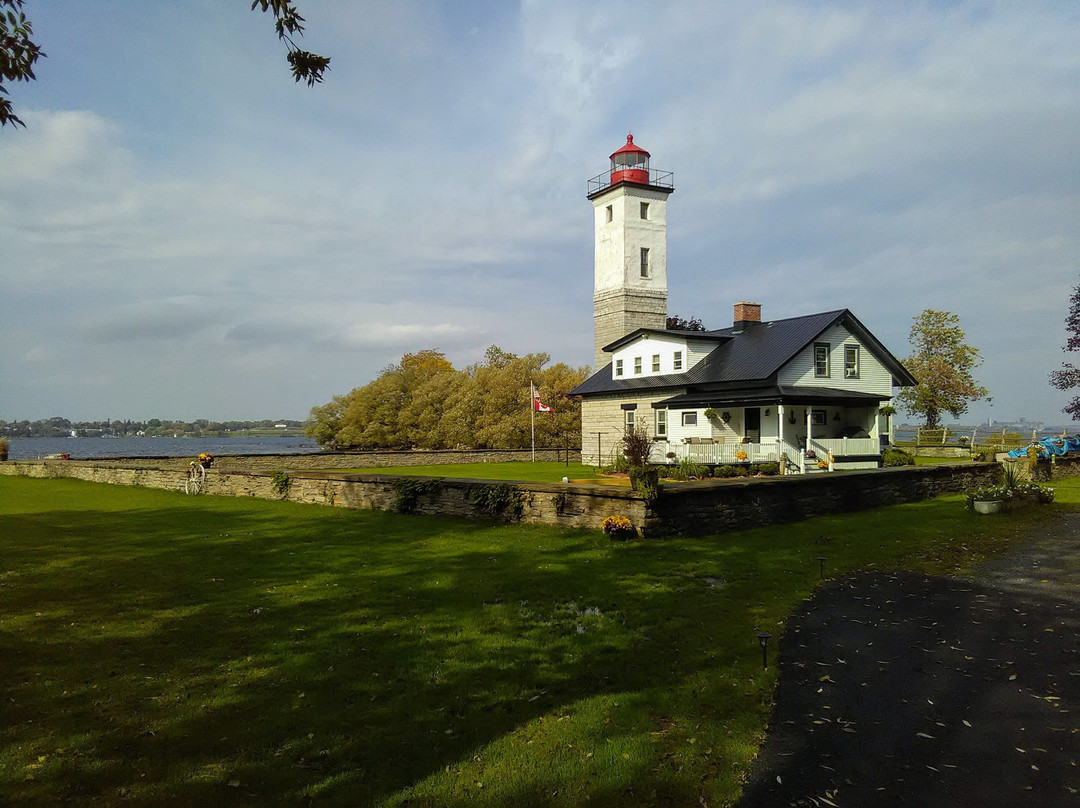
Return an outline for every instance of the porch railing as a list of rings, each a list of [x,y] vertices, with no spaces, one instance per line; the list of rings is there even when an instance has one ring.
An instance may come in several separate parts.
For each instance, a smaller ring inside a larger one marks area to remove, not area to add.
[[[819,456],[825,457],[830,453],[835,457],[862,455],[877,455],[880,451],[879,439],[871,437],[872,438],[836,438],[832,439],[812,438],[810,442],[811,449],[815,451]]]
[[[689,444],[674,443],[670,444],[654,444],[650,458],[651,463],[677,463],[687,458],[698,464],[705,465],[724,465],[742,463],[776,462],[779,458],[779,447],[774,443],[720,444]],[[667,452],[674,452],[675,458],[666,458]],[[745,454],[743,458],[738,457],[740,453]]]

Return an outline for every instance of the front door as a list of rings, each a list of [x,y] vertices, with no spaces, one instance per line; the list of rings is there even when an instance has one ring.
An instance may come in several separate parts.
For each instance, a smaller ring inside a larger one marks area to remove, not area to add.
[[[744,433],[749,442],[754,443],[760,443],[761,433],[761,412],[760,408],[746,408],[744,412]]]

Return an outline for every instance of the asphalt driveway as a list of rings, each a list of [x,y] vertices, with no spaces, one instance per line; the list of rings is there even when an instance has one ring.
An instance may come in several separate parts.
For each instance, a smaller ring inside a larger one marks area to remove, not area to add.
[[[774,717],[739,808],[776,808],[780,806],[959,806],[1007,808],[1080,805],[1080,514],[1063,514],[1053,525],[1032,536],[1032,541],[981,569],[972,580],[885,573],[862,574],[828,583],[790,619],[780,652],[781,674]]]

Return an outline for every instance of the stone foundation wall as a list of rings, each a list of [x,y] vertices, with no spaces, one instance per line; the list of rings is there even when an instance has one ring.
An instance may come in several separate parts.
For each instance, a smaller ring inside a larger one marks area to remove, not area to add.
[[[497,519],[598,530],[608,515],[626,515],[644,536],[710,535],[738,529],[793,522],[818,516],[928,499],[996,481],[1000,470],[996,462],[958,465],[903,467],[800,476],[707,481],[663,486],[658,500],[650,507],[628,488],[600,485],[573,485],[557,483],[513,483],[524,495],[522,515],[517,518],[505,513]],[[0,474],[40,477],[67,477],[102,483],[132,485],[183,491],[187,462],[152,465],[112,461],[36,460],[0,462]],[[286,501],[352,508],[394,510],[396,481],[406,477],[310,470],[291,473]],[[493,518],[469,500],[471,492],[498,482],[442,478],[434,491],[419,497],[417,513]],[[271,471],[235,470],[216,466],[207,472],[205,494],[282,499],[273,487]],[[1069,474],[1080,474],[1080,461],[1068,461]],[[1067,467],[1061,462],[1054,471]]]

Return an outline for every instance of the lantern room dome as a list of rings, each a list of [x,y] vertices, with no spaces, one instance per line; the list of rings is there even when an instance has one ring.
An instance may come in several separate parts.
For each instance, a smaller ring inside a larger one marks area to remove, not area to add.
[[[633,134],[628,134],[626,144],[610,155],[611,165],[611,173],[610,180],[611,184],[623,181],[645,184],[649,184],[649,152],[633,143]]]
[[[650,168],[650,153],[634,143],[633,134],[628,134],[624,145],[609,155],[610,164],[607,170],[588,181],[588,198],[592,198],[618,185],[625,184],[645,186],[664,193],[669,193],[674,190],[672,172]]]

